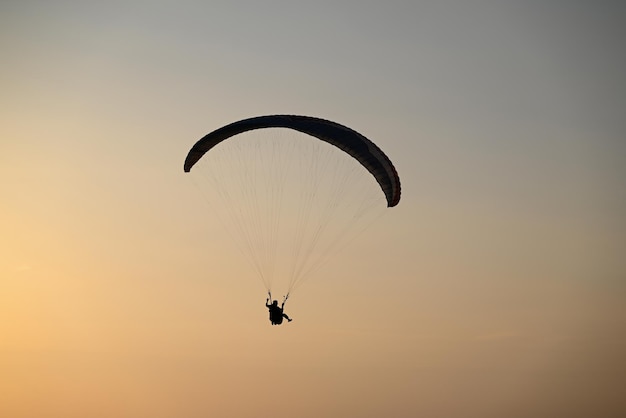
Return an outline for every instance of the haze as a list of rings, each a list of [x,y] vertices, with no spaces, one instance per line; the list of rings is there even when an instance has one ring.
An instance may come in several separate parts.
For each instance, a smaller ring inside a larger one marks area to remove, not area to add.
[[[625,8],[622,2],[546,1],[268,1],[53,1],[3,1],[0,5],[0,346],[0,416],[9,418],[210,417],[626,417],[626,243]],[[217,221],[210,217],[182,166],[188,149],[203,135],[227,123],[247,117],[284,113],[328,118],[354,128],[378,144],[393,161],[402,179],[402,200],[298,290],[287,306],[293,322],[272,328],[266,316],[265,291]]]

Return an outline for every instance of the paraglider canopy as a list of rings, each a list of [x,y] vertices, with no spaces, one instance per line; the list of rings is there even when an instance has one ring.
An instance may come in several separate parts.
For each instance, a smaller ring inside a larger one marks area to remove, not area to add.
[[[222,222],[269,292],[276,285],[289,295],[328,260],[336,255],[385,212],[399,203],[401,190],[399,177],[391,161],[376,144],[352,129],[328,120],[300,115],[268,115],[241,120],[224,126],[204,136],[189,150],[184,163],[184,169],[206,200],[213,218]]]
[[[257,129],[270,128],[289,128],[310,135],[337,147],[353,157],[372,174],[380,186],[385,195],[388,207],[396,206],[400,199],[401,190],[399,177],[395,168],[389,159],[378,146],[361,134],[343,125],[330,121],[314,117],[294,115],[271,115],[250,118],[238,121],[222,127],[208,134],[201,139],[192,147],[187,156],[184,165],[184,171],[188,173],[201,157],[216,145],[225,140],[240,133]]]

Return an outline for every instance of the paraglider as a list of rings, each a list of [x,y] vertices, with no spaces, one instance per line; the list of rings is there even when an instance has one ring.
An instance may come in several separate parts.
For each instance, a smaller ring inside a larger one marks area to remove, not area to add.
[[[353,129],[329,120],[300,115],[271,115],[250,118],[228,124],[204,136],[189,151],[184,163],[184,172],[200,172],[195,183],[205,196],[213,214],[224,225],[263,283],[269,294],[277,276],[287,297],[333,255],[337,254],[384,212],[385,208],[394,207],[399,203],[401,192],[399,176],[391,161],[376,144]],[[291,321],[277,301],[269,305],[269,297],[266,302],[272,324],[280,324],[285,319]]]
[[[271,300],[271,292],[266,300],[266,306],[269,311],[269,318],[272,325],[279,325],[283,323],[283,319],[287,319],[289,323],[293,320],[284,312],[284,306],[287,298],[285,297],[280,308],[278,305],[278,301],[274,300],[270,305],[269,301]]]

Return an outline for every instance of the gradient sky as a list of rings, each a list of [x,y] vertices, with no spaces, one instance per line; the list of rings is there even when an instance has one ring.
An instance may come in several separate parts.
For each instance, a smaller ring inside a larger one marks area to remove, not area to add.
[[[619,1],[355,1],[21,1],[0,1],[0,363],[0,416],[9,418],[208,417],[618,417],[626,416],[626,53],[626,7]],[[267,319],[264,290],[204,207],[181,165],[188,150],[205,133],[240,118],[273,113],[305,114],[326,118],[351,126],[376,142],[394,162],[402,178],[403,200],[303,287],[287,305],[294,322],[273,328]]]

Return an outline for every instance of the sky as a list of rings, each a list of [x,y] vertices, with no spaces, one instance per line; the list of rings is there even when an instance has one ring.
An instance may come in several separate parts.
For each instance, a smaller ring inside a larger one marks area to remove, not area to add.
[[[66,417],[443,417],[620,417],[626,415],[626,117],[625,5],[617,1],[323,1],[8,1],[0,2],[0,359],[0,416],[15,418]],[[203,135],[227,123],[252,116],[281,113],[319,116],[350,126],[374,141],[392,159],[402,181],[402,200],[304,284],[285,307],[294,321],[274,328],[267,319],[264,289],[216,220],[210,216],[182,167],[188,149]]]

